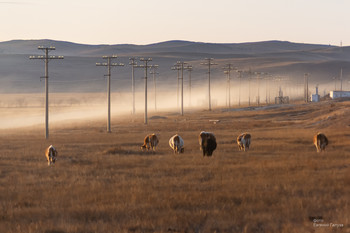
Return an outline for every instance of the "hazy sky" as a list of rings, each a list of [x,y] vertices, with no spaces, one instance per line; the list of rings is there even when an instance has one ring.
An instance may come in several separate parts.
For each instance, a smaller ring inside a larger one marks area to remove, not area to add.
[[[350,0],[175,0],[98,0],[9,0],[0,2],[0,42],[15,39],[49,39],[69,41],[88,44],[120,44],[124,43],[137,44],[147,44],[170,40],[185,40],[205,42],[228,43],[251,42],[269,40],[284,40],[296,42],[340,45],[341,40],[344,46],[350,46],[350,31],[349,27],[350,19]]]

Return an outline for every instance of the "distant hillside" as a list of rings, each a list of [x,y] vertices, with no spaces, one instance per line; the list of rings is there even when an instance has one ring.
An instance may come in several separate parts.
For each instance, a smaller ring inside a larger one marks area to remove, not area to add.
[[[170,41],[146,45],[134,45],[130,44],[110,45],[88,45],[72,43],[71,42],[47,40],[12,40],[14,41],[0,42],[0,54],[28,54],[37,53],[36,48],[39,46],[52,46],[56,47],[56,54],[70,56],[100,56],[108,54],[129,54],[152,53],[171,53],[175,52],[180,53],[188,53],[227,54],[251,54],[274,53],[296,51],[312,50],[330,48],[335,48],[331,46],[294,43],[282,41],[272,41],[251,43],[229,44],[207,43],[183,41]]]
[[[173,88],[177,83],[177,72],[170,68],[179,60],[188,62],[193,66],[192,79],[192,86],[207,85],[207,67],[200,64],[206,56],[213,58],[218,65],[212,67],[212,81],[225,83],[226,77],[222,69],[225,64],[229,63],[241,70],[247,71],[242,74],[243,82],[249,77],[254,79],[254,72],[262,72],[269,73],[270,78],[282,77],[291,81],[301,83],[305,73],[310,73],[310,82],[315,84],[332,83],[332,78],[339,77],[340,69],[343,68],[343,79],[349,78],[350,68],[350,47],[340,47],[324,45],[295,43],[284,41],[270,41],[250,43],[229,43],[225,44],[182,41],[169,41],[145,45],[122,44],[118,45],[86,45],[62,41],[44,40],[14,40],[0,43],[0,93],[16,92],[43,92],[43,84],[39,82],[39,77],[44,76],[44,63],[39,60],[29,60],[29,55],[43,54],[36,47],[41,46],[53,46],[57,49],[50,53],[54,55],[63,55],[66,59],[53,61],[49,65],[50,90],[56,92],[104,92],[106,84],[104,76],[107,70],[103,67],[96,67],[95,62],[103,62],[102,55],[118,54],[117,62],[123,62],[126,66],[112,69],[112,90],[117,92],[124,91],[130,91],[131,67],[128,65],[130,56],[138,57],[145,56],[153,58],[152,64],[159,64],[158,84],[160,88]],[[144,75],[143,70],[137,69],[135,74],[138,91],[142,91],[143,85],[141,80]],[[234,72],[232,75],[233,79],[237,79],[238,73]]]

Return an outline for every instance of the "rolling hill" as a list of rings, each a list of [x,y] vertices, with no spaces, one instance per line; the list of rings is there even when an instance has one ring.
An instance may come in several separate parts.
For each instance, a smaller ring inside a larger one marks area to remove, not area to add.
[[[112,90],[117,92],[130,90],[131,68],[128,64],[131,56],[141,57],[145,56],[154,58],[152,64],[159,64],[159,86],[165,88],[176,85],[177,77],[176,71],[170,69],[177,60],[189,62],[193,67],[192,77],[194,86],[202,85],[207,78],[207,67],[200,65],[204,58],[209,57],[213,58],[218,65],[213,67],[212,76],[214,82],[225,82],[225,77],[222,68],[226,63],[231,63],[240,70],[269,73],[269,77],[280,77],[297,82],[302,82],[305,73],[311,73],[310,82],[316,84],[331,83],[333,77],[339,77],[340,69],[343,68],[343,79],[348,78],[347,72],[350,68],[350,47],[340,47],[324,45],[293,43],[285,41],[267,41],[266,42],[221,44],[184,41],[169,41],[145,45],[120,44],[116,45],[86,45],[62,41],[46,40],[14,40],[0,43],[0,93],[12,93],[43,92],[43,86],[39,81],[39,77],[44,75],[44,63],[38,60],[28,60],[29,55],[39,55],[43,54],[36,47],[41,46],[53,46],[57,48],[51,54],[65,56],[64,60],[52,61],[49,66],[50,88],[52,92],[105,92],[105,81],[103,76],[106,72],[105,68],[95,66],[95,62],[102,62],[102,55],[117,54],[120,58],[116,60],[127,65],[125,67],[113,69],[112,74],[113,81]],[[144,75],[143,70],[138,69],[135,74],[138,90],[142,90],[143,84],[142,79]],[[253,77],[244,73],[243,78]],[[239,76],[235,73],[233,79]]]

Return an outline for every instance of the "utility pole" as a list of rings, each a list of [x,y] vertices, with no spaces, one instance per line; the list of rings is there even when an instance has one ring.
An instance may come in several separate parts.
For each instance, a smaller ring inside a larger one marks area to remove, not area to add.
[[[243,70],[239,70],[237,71],[239,74],[239,107],[241,104],[241,84],[242,74]]]
[[[256,75],[257,73],[258,85],[258,92],[257,103],[259,107],[260,105],[260,83],[261,75],[265,75],[269,73],[259,72],[255,72]]]
[[[306,103],[309,102],[308,87],[308,79],[310,74],[309,73],[305,73],[304,76],[304,99]]]
[[[181,68],[177,63],[172,67],[170,68],[173,70],[177,70],[177,109],[179,109],[179,79],[180,81],[179,73],[181,69]]]
[[[188,69],[189,66],[184,67],[186,66],[184,65],[188,64],[185,62],[177,61],[177,63],[175,64],[173,68],[178,69],[176,70],[181,70],[181,113],[182,117],[184,115],[183,96],[183,71],[187,69]]]
[[[111,131],[111,122],[110,124],[111,118],[111,68],[114,67],[120,66],[124,66],[124,64],[120,63],[112,63],[112,60],[117,58],[117,55],[113,55],[111,56],[103,56],[102,58],[107,60],[107,62],[105,63],[96,63],[96,66],[103,66],[107,67],[107,75],[103,75],[106,76],[107,76],[107,103],[108,107],[107,120],[107,132],[110,133]]]
[[[227,64],[225,65],[227,66],[223,67],[225,75],[226,73],[227,75],[227,82],[228,98],[228,107],[231,108],[231,103],[230,86],[231,86],[230,81],[231,80],[230,76],[231,70],[236,70],[236,68],[234,68],[232,64]],[[226,94],[226,106],[227,104],[227,92]]]
[[[251,95],[251,81],[252,77],[251,77],[253,73],[250,67],[248,71],[249,77],[249,81],[248,79],[249,85],[249,89],[248,93],[249,91],[248,103],[249,107],[251,104],[251,97],[250,99]]]
[[[137,66],[137,64],[136,59],[138,58],[132,57],[128,59],[130,60],[129,66],[130,64],[132,68],[132,106],[133,104],[132,112],[133,116],[135,113],[135,87],[134,70],[135,66]]]
[[[191,85],[192,87],[191,80],[191,73],[193,69],[194,68],[190,65],[189,64],[186,68],[186,69],[189,73],[189,105],[191,108]]]
[[[208,66],[208,101],[209,99],[208,103],[209,111],[211,111],[211,84],[210,86],[211,82],[210,78],[211,70],[211,66],[215,65],[219,65],[215,63],[212,63],[213,59],[214,58],[205,58],[204,60],[207,62],[201,63],[199,64]]]
[[[50,46],[50,47],[39,46],[38,49],[44,51],[45,55],[43,56],[30,56],[29,59],[37,59],[44,60],[45,62],[45,76],[40,78],[45,78],[45,91],[46,95],[45,102],[45,127],[46,129],[45,134],[45,138],[48,139],[49,137],[49,112],[48,110],[49,106],[48,81],[49,76],[48,75],[48,64],[50,60],[57,59],[64,59],[64,57],[62,56],[49,56],[49,52],[56,49],[55,48],[55,47]]]
[[[155,65],[149,65],[148,63],[152,61],[152,58],[140,58],[139,60],[145,64],[141,65],[138,65],[134,67],[140,68],[144,68],[145,72],[144,71],[145,77],[144,76],[145,83],[145,107],[144,120],[144,124],[148,124],[147,111],[147,82],[148,68],[151,68]]]
[[[158,67],[158,65],[154,65],[151,67],[152,71],[151,69],[150,74],[154,75],[153,76],[154,92],[154,97],[155,111],[157,111],[157,106],[156,102],[157,104],[156,96],[157,92],[156,91],[156,82],[155,75],[158,74],[159,74],[156,70]]]
[[[340,74],[340,79],[341,85],[340,89],[341,93],[340,91],[340,96],[342,99],[342,90],[343,92],[342,87],[342,81],[343,71],[341,67]]]
[[[260,106],[260,76],[261,72],[255,72],[255,73],[257,76],[258,84],[258,88],[257,93],[258,91],[257,95],[258,93],[257,101],[257,105]]]
[[[266,106],[268,103],[268,77],[266,77],[265,80],[266,84],[265,82],[266,86],[266,96],[265,94],[266,100]]]

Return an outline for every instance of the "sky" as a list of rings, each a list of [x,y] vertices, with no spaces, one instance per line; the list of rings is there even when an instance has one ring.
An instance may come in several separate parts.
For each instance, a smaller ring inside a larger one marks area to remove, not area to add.
[[[137,44],[142,45],[171,40],[183,40],[216,43],[235,43],[277,40],[305,43],[350,46],[350,12],[350,0],[173,0],[98,0],[8,0],[0,2],[0,41],[7,41],[17,39],[49,39],[67,41],[85,44]]]

